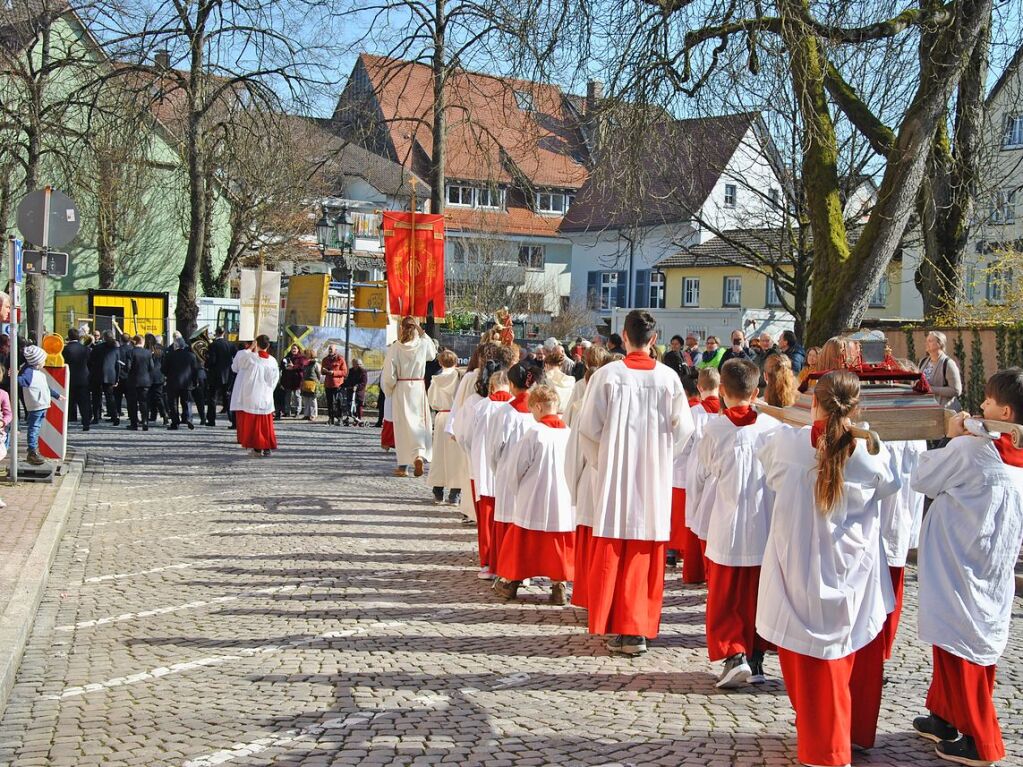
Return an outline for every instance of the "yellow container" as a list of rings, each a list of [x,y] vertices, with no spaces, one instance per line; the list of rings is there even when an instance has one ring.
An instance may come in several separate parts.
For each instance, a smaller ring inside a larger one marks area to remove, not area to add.
[[[82,291],[57,292],[54,301],[54,329],[63,335],[69,327],[78,327],[85,323],[92,329],[112,330],[115,322],[120,330],[131,335],[144,335],[148,332],[162,337],[166,340],[168,336],[167,327],[169,308],[169,297],[167,293],[90,289]]]

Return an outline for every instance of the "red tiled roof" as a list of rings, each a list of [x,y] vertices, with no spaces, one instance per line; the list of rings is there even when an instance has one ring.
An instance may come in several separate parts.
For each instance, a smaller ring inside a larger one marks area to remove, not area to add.
[[[490,232],[509,235],[522,235],[558,237],[558,228],[562,218],[558,216],[547,216],[538,214],[528,208],[509,206],[506,211],[484,211],[451,207],[445,209],[445,229],[457,231]]]
[[[583,160],[586,152],[576,116],[558,86],[528,81],[460,71],[451,74],[447,82],[448,122],[446,175],[451,179],[511,183],[516,170],[535,186],[579,189],[589,175]],[[432,154],[432,76],[429,68],[421,64],[362,54],[358,63],[365,69],[398,160],[404,164],[418,154],[428,159]],[[531,109],[521,108],[526,100],[531,101]]]

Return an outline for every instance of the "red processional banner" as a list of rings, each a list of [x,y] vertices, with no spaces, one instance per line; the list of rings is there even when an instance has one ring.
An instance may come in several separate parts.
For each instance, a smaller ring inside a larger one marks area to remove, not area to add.
[[[445,316],[444,233],[444,217],[440,214],[427,214],[402,211],[385,211],[382,216],[390,314],[401,316],[427,317],[432,306],[432,315],[439,320]]]

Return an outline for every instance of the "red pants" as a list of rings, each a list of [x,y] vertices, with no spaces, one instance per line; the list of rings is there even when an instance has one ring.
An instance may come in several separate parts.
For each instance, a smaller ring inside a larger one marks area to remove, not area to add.
[[[874,745],[882,691],[884,638],[880,633],[871,643],[846,657],[832,660],[822,660],[779,648],[778,653],[787,692],[796,714],[797,748],[799,761],[806,764],[823,765],[845,765],[851,762],[851,744],[867,748]]]
[[[925,704],[929,711],[950,723],[962,733],[973,738],[980,758],[984,760],[997,761],[1005,757],[1005,750],[993,700],[996,665],[981,666],[954,655],[935,645],[933,649],[933,676]]]
[[[662,542],[595,537],[591,545],[591,559],[588,573],[587,596],[589,604],[588,629],[591,634],[619,634],[652,638],[657,636],[662,610],[666,543]]]
[[[480,566],[493,568],[492,551],[493,551],[492,528],[495,500],[494,496],[480,496],[477,505],[477,529]]]
[[[587,579],[591,557],[592,541],[592,527],[580,525],[576,527],[575,540],[575,559],[574,566],[575,578],[572,592],[571,603],[579,607],[586,608],[588,604],[588,594]]]
[[[277,441],[272,413],[264,414],[255,414],[236,410],[236,435],[238,443],[244,448],[259,450],[268,450],[277,449]]]
[[[889,567],[893,589],[895,593],[895,607],[892,613],[888,614],[882,630],[885,646],[885,659],[887,660],[891,658],[903,605],[904,581],[905,569],[901,567]]]
[[[391,449],[395,448],[395,442],[393,422],[384,419],[381,434],[381,447],[385,449]]]
[[[737,653],[749,654],[756,650],[765,651],[772,648],[771,644],[756,635],[755,626],[760,567],[740,567],[721,565],[708,560],[707,565],[708,594],[706,609],[706,628],[708,652],[711,661],[723,660]]]
[[[683,561],[683,583],[701,583],[706,580],[705,545],[691,529],[685,527],[684,536],[684,543],[682,551]]]
[[[575,548],[575,532],[549,532],[526,529],[515,524],[498,522],[502,544],[498,551],[495,573],[506,580],[519,581],[533,577],[546,577],[554,581],[572,581],[574,576]]]
[[[685,548],[685,534],[688,530],[685,525],[685,503],[686,493],[685,489],[672,487],[671,521],[670,536],[667,547],[682,553]]]

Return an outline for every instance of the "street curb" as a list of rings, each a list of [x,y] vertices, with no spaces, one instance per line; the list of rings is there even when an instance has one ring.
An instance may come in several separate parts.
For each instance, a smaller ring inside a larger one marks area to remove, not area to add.
[[[0,619],[0,716],[5,709],[7,700],[14,687],[17,671],[31,632],[35,616],[47,585],[50,567],[54,559],[64,532],[72,503],[78,489],[87,459],[85,451],[78,451],[66,462],[68,472],[40,529],[34,545],[20,573],[9,601]]]

